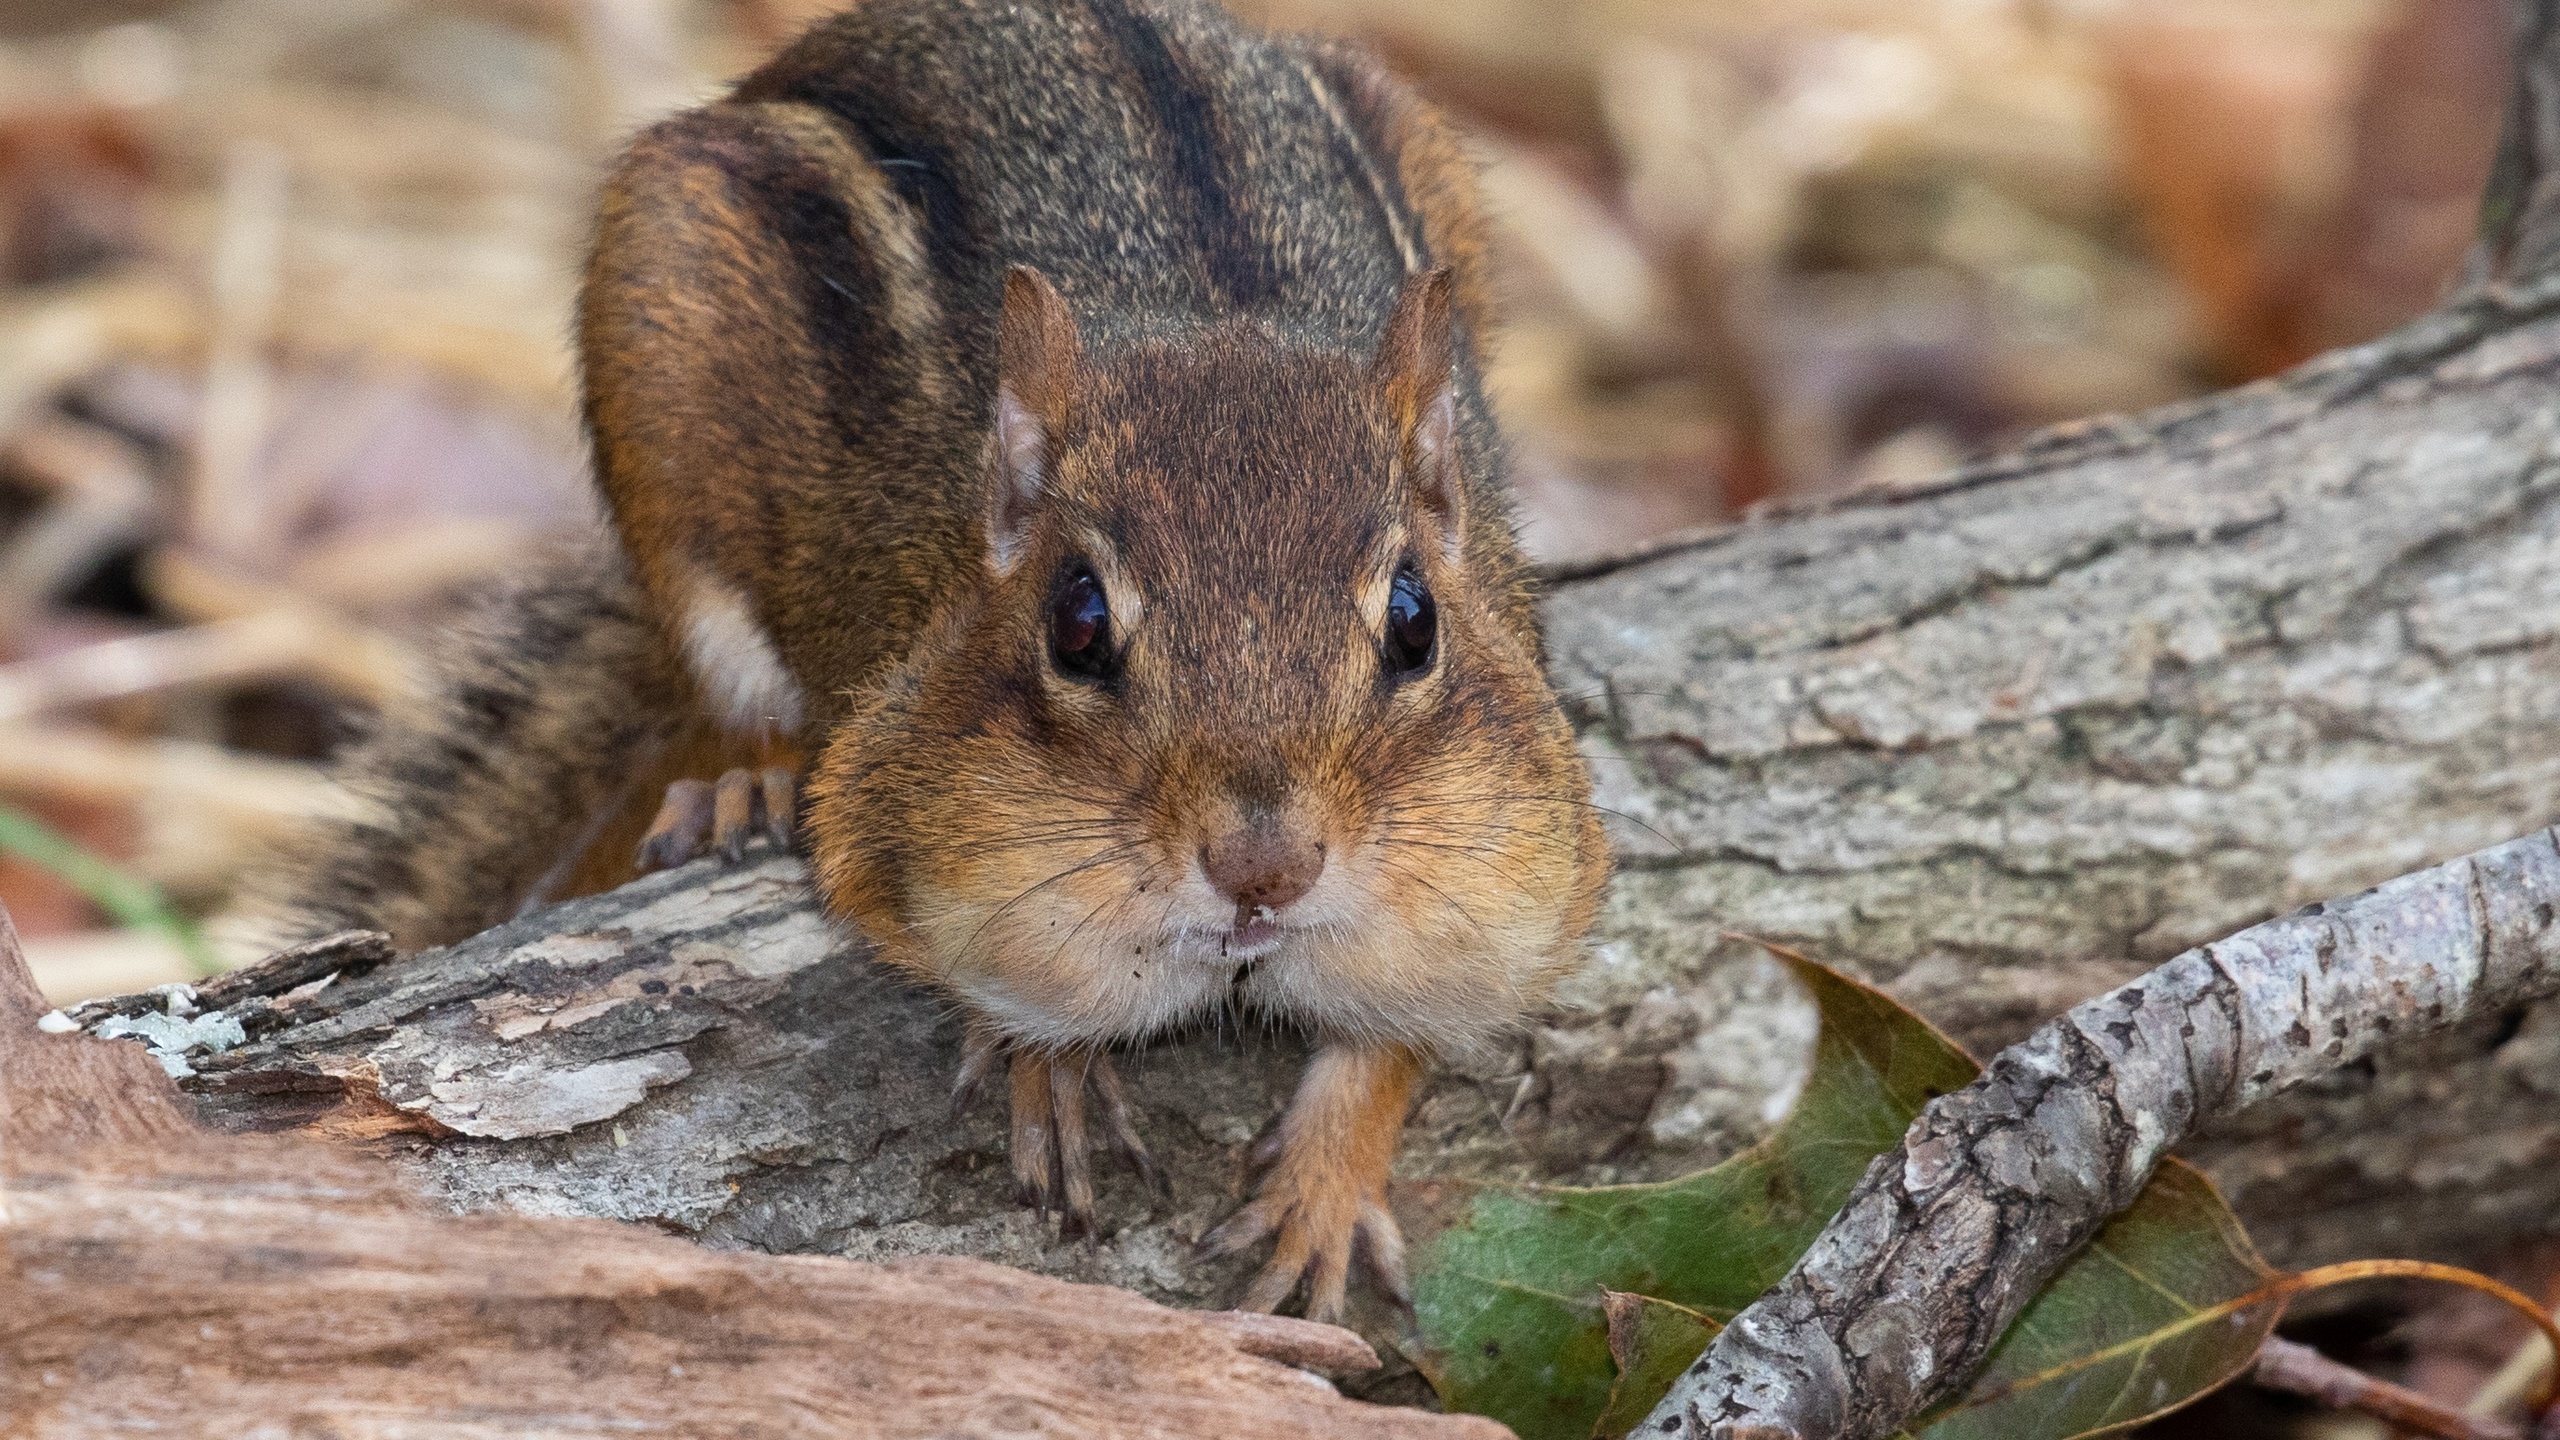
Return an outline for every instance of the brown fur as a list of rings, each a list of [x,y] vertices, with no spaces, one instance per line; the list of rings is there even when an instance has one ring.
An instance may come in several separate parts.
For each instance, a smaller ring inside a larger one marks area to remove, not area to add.
[[[820,756],[806,793],[814,865],[829,906],[969,1010],[975,1053],[1016,1055],[1017,1169],[1041,1197],[1054,1171],[1078,1220],[1087,1075],[1124,1118],[1101,1046],[1144,1038],[1234,1003],[1308,1028],[1324,1046],[1286,1120],[1270,1179],[1225,1239],[1277,1238],[1254,1302],[1274,1305],[1305,1275],[1317,1314],[1338,1310],[1355,1234],[1397,1284],[1382,1189],[1414,1075],[1431,1052],[1498,1033],[1572,966],[1607,866],[1582,764],[1544,675],[1530,578],[1513,534],[1501,447],[1478,379],[1488,295],[1471,174],[1446,126],[1369,58],[1343,46],[1254,35],[1211,6],[1106,0],[874,0],[821,26],[720,100],[640,135],[606,187],[580,316],[589,427],[639,599],[604,605],[561,680],[618,696],[617,721],[659,756],[770,737]],[[1314,886],[1257,931],[1200,873],[1202,847],[1261,825],[1324,848]],[[1066,675],[1049,656],[1049,607],[1079,563],[1099,576],[1123,645],[1107,677]],[[1418,572],[1438,605],[1432,663],[1406,674],[1386,665],[1382,626],[1399,566]],[[581,801],[627,818],[639,781],[579,741]],[[490,783],[576,764],[479,765]],[[577,836],[553,823],[527,834],[554,857]],[[573,744],[548,721],[526,743]]]

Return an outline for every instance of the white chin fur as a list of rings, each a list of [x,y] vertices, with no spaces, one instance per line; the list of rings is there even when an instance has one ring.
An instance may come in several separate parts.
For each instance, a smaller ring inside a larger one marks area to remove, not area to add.
[[[803,694],[741,593],[728,584],[704,575],[694,576],[685,605],[683,644],[688,664],[714,717],[729,730],[750,733],[786,734],[798,730],[803,717]]]

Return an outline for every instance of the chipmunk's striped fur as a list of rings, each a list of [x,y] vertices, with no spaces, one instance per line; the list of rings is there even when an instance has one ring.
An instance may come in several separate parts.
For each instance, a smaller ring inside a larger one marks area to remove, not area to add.
[[[424,736],[390,728],[364,761],[389,817],[314,872],[304,906],[330,923],[370,917],[427,940],[496,919],[488,883],[596,882],[634,833],[635,798],[684,765],[738,765],[753,744],[806,747],[812,857],[829,905],[974,1016],[969,1070],[1011,1067],[1018,1176],[1090,1225],[1083,1117],[1091,1083],[1115,1140],[1137,1149],[1104,1051],[1238,1001],[1310,1027],[1324,1046],[1282,1125],[1259,1196],[1218,1238],[1277,1245],[1248,1302],[1274,1306],[1304,1279],[1314,1314],[1339,1311],[1355,1236],[1401,1286],[1383,1184],[1412,1082],[1430,1052],[1506,1026],[1570,965],[1606,868],[1581,763],[1543,675],[1535,616],[1477,368],[1486,286],[1469,170],[1437,117],[1361,53],[1253,33],[1210,6],[1111,0],[873,0],[821,26],[718,101],[641,134],[607,186],[581,314],[588,424],[632,580],[528,588]],[[722,826],[743,826],[749,791],[723,781]],[[443,817],[459,795],[497,819]]]

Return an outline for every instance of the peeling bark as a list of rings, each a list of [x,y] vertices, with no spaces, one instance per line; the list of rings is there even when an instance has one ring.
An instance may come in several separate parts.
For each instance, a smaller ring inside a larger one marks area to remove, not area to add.
[[[2547,830],[2191,950],[2130,983],[2079,1005],[1994,1059],[1977,1082],[1929,1104],[1896,1150],[1876,1159],[1838,1214],[1786,1278],[1737,1316],[1648,1419],[1645,1431],[1726,1440],[1859,1440],[1886,1435],[1958,1392],[2026,1304],[2108,1219],[2131,1203],[2167,1151],[2204,1126],[2403,1039],[2560,992],[2560,831]]]

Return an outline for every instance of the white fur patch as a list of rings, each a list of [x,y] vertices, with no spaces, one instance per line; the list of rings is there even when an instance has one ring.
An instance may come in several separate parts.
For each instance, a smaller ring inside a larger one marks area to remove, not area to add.
[[[685,608],[683,643],[687,661],[715,718],[730,729],[744,733],[789,733],[798,730],[804,714],[802,692],[740,591],[706,575],[694,576]]]

